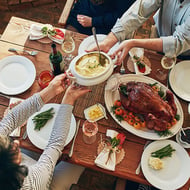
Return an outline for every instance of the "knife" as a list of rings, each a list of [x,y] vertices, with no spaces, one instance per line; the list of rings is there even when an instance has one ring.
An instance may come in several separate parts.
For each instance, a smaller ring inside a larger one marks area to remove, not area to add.
[[[75,134],[73,140],[70,150],[69,155],[69,157],[72,157],[74,146],[75,141],[78,131],[80,124],[80,120],[77,122]]]

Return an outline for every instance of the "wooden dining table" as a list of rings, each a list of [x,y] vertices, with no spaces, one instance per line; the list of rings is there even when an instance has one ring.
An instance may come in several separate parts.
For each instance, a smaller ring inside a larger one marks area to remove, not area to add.
[[[72,157],[68,157],[68,154],[71,147],[72,141],[64,148],[63,153],[60,159],[68,162],[73,163],[105,173],[122,178],[145,184],[150,184],[146,179],[141,171],[139,175],[134,174],[141,159],[141,156],[143,152],[143,148],[147,140],[129,132],[119,125],[112,117],[107,109],[106,110],[107,119],[104,118],[98,121],[98,132],[96,142],[90,145],[84,143],[83,138],[82,125],[85,120],[84,111],[86,108],[97,103],[101,103],[106,108],[104,96],[106,82],[103,83],[89,87],[92,91],[92,92],[78,99],[75,104],[73,112],[76,120],[81,120],[79,130],[77,134]],[[30,40],[29,38],[30,28],[31,24],[41,24],[43,23],[38,23],[28,20],[16,17],[12,17],[0,39],[0,59],[12,55],[16,53],[8,51],[9,47],[13,48],[38,51],[37,55],[33,56],[26,54],[19,53],[32,61],[36,69],[36,77],[34,82],[31,87],[21,94],[10,96],[0,93],[0,119],[2,119],[5,111],[9,105],[9,101],[11,97],[15,97],[25,99],[38,92],[42,90],[41,89],[38,83],[39,75],[43,70],[51,70],[49,60],[49,55],[51,51],[51,45],[52,41],[48,39],[36,40]],[[97,155],[97,148],[101,138],[105,138],[107,129],[112,129],[125,134],[126,135],[126,139],[123,145],[125,152],[125,157],[116,167],[115,171],[110,171],[96,166],[94,162]],[[163,55],[153,51],[145,50],[145,56],[150,60],[152,72],[146,76],[156,79],[156,80],[169,87],[167,78],[164,80],[160,80],[160,78],[156,78],[156,73],[157,69],[161,68],[160,62]],[[63,52],[60,44],[57,44],[57,49],[61,52],[66,63],[67,68],[70,62],[69,58],[77,56],[79,45],[87,36],[79,33],[73,32],[73,36],[75,43],[75,50],[69,54]],[[23,126],[21,131],[21,136],[16,138],[20,141],[21,147],[35,152],[42,153],[42,150],[33,145],[28,137],[25,139],[21,138],[27,126]],[[183,127],[188,127],[190,122],[190,116],[188,113],[188,102],[178,97],[177,97],[183,109],[184,117]],[[132,74],[133,72],[129,71],[127,64],[129,60],[129,56],[125,58],[125,63],[126,74]],[[190,184],[190,178],[184,186],[179,189],[183,190],[189,190]],[[60,103],[62,96],[58,96],[50,101],[53,103]],[[120,65],[114,69],[114,73],[119,73]],[[176,141],[175,136],[174,136],[169,139]],[[186,149],[187,152],[190,156],[190,149]],[[72,31],[65,30],[65,32],[70,32]],[[181,60],[177,60],[178,63]]]

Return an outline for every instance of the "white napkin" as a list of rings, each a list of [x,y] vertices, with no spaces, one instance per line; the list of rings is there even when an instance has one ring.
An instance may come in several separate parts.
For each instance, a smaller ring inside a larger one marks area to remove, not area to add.
[[[30,28],[30,32],[29,39],[32,40],[37,40],[45,37],[47,36],[43,34],[41,30],[42,28],[46,26],[48,28],[53,28],[52,25],[44,25],[32,24]]]
[[[137,62],[134,58],[134,56],[138,57],[142,60],[143,60],[144,54],[144,49],[142,48],[133,48],[129,51],[129,55],[130,55],[132,60],[134,64],[135,73],[137,74],[146,75],[150,73],[151,72],[151,68],[148,66],[143,62],[145,65],[145,72],[143,73],[139,71],[137,64]]]
[[[9,136],[15,137],[19,137],[20,135],[21,130],[21,126],[20,126],[16,128]],[[22,101],[22,99],[16,98],[10,98],[9,107],[12,103],[13,104],[19,101]]]
[[[113,74],[109,79],[107,82],[106,87],[105,85],[105,90],[109,90],[114,91],[118,89],[116,88],[118,88],[120,83],[119,78],[120,74],[118,72],[117,74]]]
[[[137,64],[137,62],[133,61],[134,65],[135,73],[141,75],[146,75],[150,73],[151,72],[151,68],[145,64],[145,72],[143,73],[139,71]]]
[[[111,171],[115,171],[116,159],[116,152],[117,148],[112,149],[112,153],[110,153],[110,148],[112,147],[108,146],[105,146],[101,152],[99,154],[95,160],[95,164],[100,167],[104,169],[111,170]],[[112,138],[116,137],[118,133],[114,130],[110,130],[108,129],[106,133],[106,136],[108,136]]]
[[[47,27],[47,30],[52,30],[54,29],[52,25],[48,24],[41,25],[37,24],[32,24],[30,28],[30,32],[29,39],[32,40],[36,40],[41,39],[45,37],[47,37],[53,41],[57,43],[62,44],[63,40],[64,39],[59,39],[55,38],[49,34],[46,34],[48,35],[42,33],[42,31],[41,31],[43,27]],[[63,33],[65,32],[62,29]]]

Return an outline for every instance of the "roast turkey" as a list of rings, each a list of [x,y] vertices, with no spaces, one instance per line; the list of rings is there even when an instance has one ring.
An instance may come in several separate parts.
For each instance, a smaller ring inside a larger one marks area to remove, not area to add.
[[[120,84],[119,89],[121,103],[123,107],[127,110],[131,111],[134,113],[143,115],[144,118],[146,122],[146,127],[150,129],[153,129],[159,131],[165,131],[167,128],[168,123],[171,123],[175,116],[177,112],[177,110],[173,95],[171,91],[167,90],[166,93],[166,100],[164,100],[159,96],[158,92],[153,89],[149,84],[142,82],[136,82],[132,81],[125,84]]]

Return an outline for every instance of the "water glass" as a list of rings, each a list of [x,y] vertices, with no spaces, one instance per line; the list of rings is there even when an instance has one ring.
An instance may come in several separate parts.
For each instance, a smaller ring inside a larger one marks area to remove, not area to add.
[[[75,43],[73,37],[73,33],[72,32],[68,32],[68,31],[65,33],[64,40],[61,47],[62,47],[63,52],[68,53],[70,53],[74,51],[75,47]]]
[[[170,57],[166,56],[163,56],[162,60],[161,58],[161,64],[164,69],[170,69],[175,65],[176,61],[176,56]]]
[[[98,131],[98,126],[97,122],[91,122],[87,120],[85,120],[82,127],[83,135],[83,139],[86,144],[91,144],[95,142],[96,140],[96,135]]]

